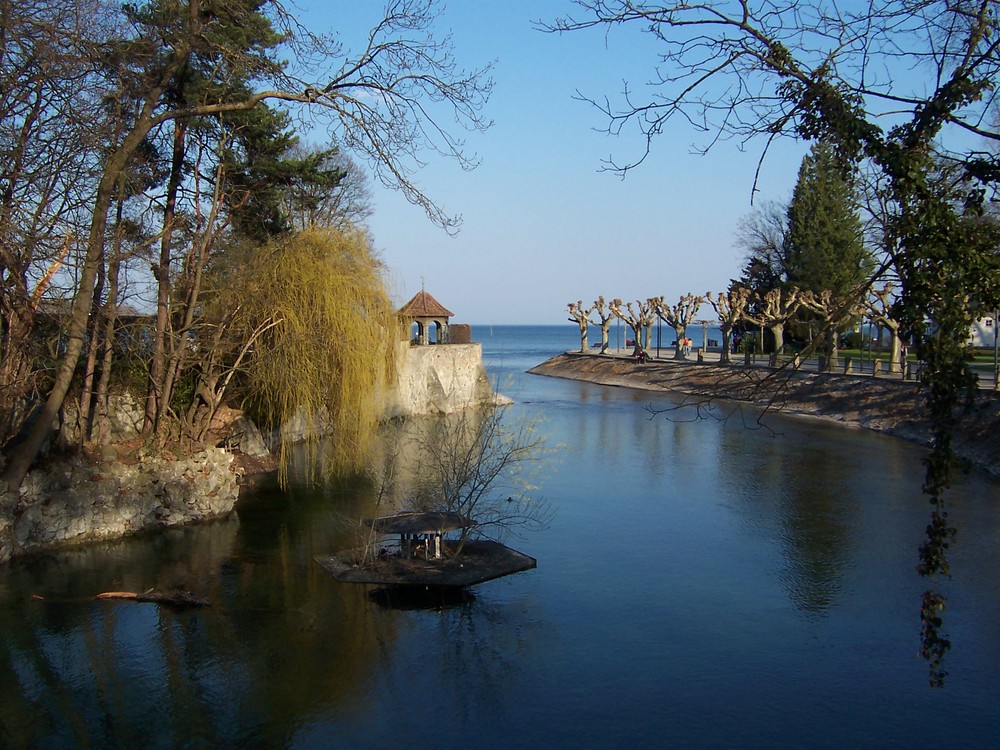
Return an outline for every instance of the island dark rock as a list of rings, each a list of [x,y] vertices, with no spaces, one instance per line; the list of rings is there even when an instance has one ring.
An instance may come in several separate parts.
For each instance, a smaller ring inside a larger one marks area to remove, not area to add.
[[[316,556],[314,560],[337,580],[342,582],[391,586],[409,586],[466,587],[537,567],[535,559],[495,541],[487,540],[467,540],[457,555],[458,542],[445,541],[445,552],[440,559],[391,555],[362,562],[349,553]]]

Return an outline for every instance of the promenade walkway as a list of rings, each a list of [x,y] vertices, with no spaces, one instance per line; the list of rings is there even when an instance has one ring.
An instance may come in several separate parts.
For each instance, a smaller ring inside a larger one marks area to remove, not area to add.
[[[827,371],[835,374],[869,378],[875,376],[881,379],[913,382],[919,379],[920,363],[914,360],[909,361],[907,371],[888,372],[888,357],[870,357],[866,355],[863,359],[839,357],[837,366]],[[974,363],[972,369],[978,376],[979,389],[992,390],[1000,390],[992,363]],[[741,366],[750,366],[765,369],[770,367],[768,355],[752,355],[748,361],[743,353],[731,354],[731,364]],[[703,352],[693,350],[686,360],[689,364],[700,362],[715,364],[720,363],[721,355],[720,349],[711,347]],[[674,349],[661,347],[658,354],[655,348],[648,350],[650,361],[665,362],[674,361]],[[820,372],[820,359],[815,357],[800,360],[799,369],[804,372]],[[632,347],[626,348],[609,348],[608,355],[617,358],[632,359]],[[792,357],[784,356],[781,361],[782,365],[791,365]],[[873,371],[877,361],[879,366],[878,374]],[[598,354],[595,349],[589,353]]]

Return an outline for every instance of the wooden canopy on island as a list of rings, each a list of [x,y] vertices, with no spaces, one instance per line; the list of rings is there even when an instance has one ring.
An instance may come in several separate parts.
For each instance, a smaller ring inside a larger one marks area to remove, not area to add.
[[[456,512],[440,511],[436,512],[417,512],[401,513],[391,516],[373,519],[368,522],[375,532],[384,535],[400,535],[400,543],[401,555],[407,558],[412,557],[414,549],[418,546],[423,547],[425,559],[429,556],[439,560],[442,556],[442,540],[445,532],[470,528],[474,525],[470,519]]]
[[[431,295],[422,289],[408,302],[399,309],[397,313],[408,325],[416,324],[418,331],[412,343],[420,345],[427,345],[431,343],[429,332],[431,326],[435,327],[434,343],[448,343],[449,337],[448,333],[449,319],[455,314],[442,305]]]

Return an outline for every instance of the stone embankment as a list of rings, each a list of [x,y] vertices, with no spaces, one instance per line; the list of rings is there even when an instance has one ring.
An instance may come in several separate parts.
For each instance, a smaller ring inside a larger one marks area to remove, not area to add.
[[[239,476],[231,469],[235,455],[220,448],[208,447],[190,456],[176,458],[150,454],[141,449],[129,456],[106,456],[96,461],[77,455],[62,459],[52,458],[43,469],[29,472],[18,493],[7,491],[7,486],[0,487],[0,561],[5,561],[16,555],[60,544],[116,538],[146,530],[179,525],[226,514],[232,510],[239,496]]]
[[[43,466],[29,473],[18,492],[0,485],[0,563],[23,553],[63,544],[116,538],[151,529],[180,525],[226,514],[233,509],[239,497],[241,476],[274,469],[271,447],[253,424],[231,409],[220,410],[219,444],[231,449],[207,447],[185,458],[153,453],[133,441],[142,422],[142,407],[136,400],[125,396],[117,401],[111,415],[113,442],[97,460],[80,455],[58,459],[51,456]],[[402,344],[397,386],[382,396],[385,419],[411,415],[446,414],[485,404],[503,403],[507,399],[494,393],[486,375],[479,344],[415,347]],[[64,444],[78,443],[72,427],[77,421],[71,409],[64,414],[60,427]],[[294,441],[305,438],[304,430],[292,423],[274,437]]]
[[[642,363],[630,358],[585,353],[567,353],[553,358],[532,369],[532,373],[637,389],[669,391],[681,395],[686,404],[726,401],[748,403],[764,410],[823,419],[844,425],[874,430],[927,445],[931,437],[924,396],[917,382],[867,375],[845,375],[743,366],[739,364],[724,365],[673,360],[658,360]],[[1000,394],[981,389],[974,409],[962,419],[956,431],[955,448],[960,458],[1000,478],[1000,443],[995,437],[1000,429]]]

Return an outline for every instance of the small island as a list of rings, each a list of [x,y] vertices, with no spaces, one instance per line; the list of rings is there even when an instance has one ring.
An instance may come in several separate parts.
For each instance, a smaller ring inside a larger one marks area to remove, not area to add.
[[[536,567],[536,560],[497,541],[463,538],[476,523],[457,512],[407,512],[367,520],[366,525],[372,537],[380,539],[373,545],[328,555],[315,556],[315,561],[340,582],[393,586],[467,587]],[[462,531],[462,539],[450,540],[443,536],[450,531]],[[388,538],[399,535],[398,543],[391,543]]]

